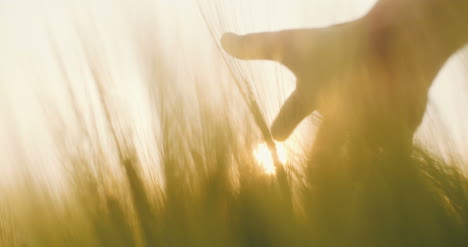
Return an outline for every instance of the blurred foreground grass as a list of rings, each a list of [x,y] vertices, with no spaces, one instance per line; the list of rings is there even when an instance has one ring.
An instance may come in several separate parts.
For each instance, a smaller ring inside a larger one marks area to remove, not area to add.
[[[347,143],[346,147],[330,147],[337,154],[320,160],[303,161],[299,166],[286,166],[283,176],[265,174],[252,157],[252,149],[255,139],[236,131],[227,114],[216,111],[201,103],[198,110],[200,122],[198,132],[189,131],[191,123],[178,125],[180,117],[168,104],[161,104],[160,115],[162,123],[159,155],[162,167],[162,183],[148,187],[131,143],[119,140],[114,132],[114,143],[119,154],[118,163],[123,176],[119,178],[105,170],[97,171],[79,157],[73,158],[71,168],[66,175],[72,182],[65,198],[53,198],[45,191],[26,181],[21,193],[7,196],[9,203],[0,206],[1,246],[254,246],[468,246],[468,181],[455,164],[449,165],[416,148],[408,152],[341,152],[343,148],[359,149],[356,143]],[[98,151],[94,162],[98,164],[101,159]],[[170,102],[164,98],[160,102]]]

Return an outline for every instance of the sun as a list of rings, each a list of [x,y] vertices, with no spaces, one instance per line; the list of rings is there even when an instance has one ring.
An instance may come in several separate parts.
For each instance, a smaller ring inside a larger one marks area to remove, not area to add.
[[[274,175],[276,172],[275,164],[274,163],[273,156],[270,150],[266,144],[265,143],[261,143],[256,146],[253,152],[256,162],[263,170],[266,174]],[[287,155],[286,150],[284,144],[280,143],[276,143],[276,147],[279,161],[282,165],[286,164],[287,160]]]

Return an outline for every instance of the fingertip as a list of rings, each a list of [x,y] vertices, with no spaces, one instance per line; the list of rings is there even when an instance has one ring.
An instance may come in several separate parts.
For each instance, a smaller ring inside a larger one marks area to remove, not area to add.
[[[233,47],[235,44],[235,39],[239,36],[231,32],[228,32],[223,34],[220,41],[223,48],[225,50],[228,52],[232,51]]]
[[[236,33],[229,32],[227,32],[223,34],[221,38],[221,43],[225,43],[230,41],[232,39],[238,36],[239,35],[234,34]]]
[[[271,127],[271,133],[273,138],[278,141],[284,141],[294,132],[295,128],[299,125],[301,121],[305,118],[312,112],[313,108],[310,103],[305,97],[305,95],[296,90],[290,96],[285,102],[273,123]]]
[[[283,125],[278,123],[279,122],[274,122],[271,128],[271,134],[274,140],[280,142],[282,142],[286,140],[290,135],[292,131],[284,131],[286,130]]]
[[[294,106],[295,108],[291,109],[291,105],[286,104],[282,109],[277,117],[274,121],[271,127],[271,134],[274,140],[281,142],[286,140],[292,133],[301,120],[301,117],[297,117],[297,111],[296,111],[299,106]]]

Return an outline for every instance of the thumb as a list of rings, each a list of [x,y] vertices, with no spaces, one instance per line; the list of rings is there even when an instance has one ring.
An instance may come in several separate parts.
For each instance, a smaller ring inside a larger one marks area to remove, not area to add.
[[[310,114],[313,110],[309,103],[304,96],[304,95],[295,90],[289,97],[285,102],[276,118],[273,123],[271,129],[272,135],[275,140],[279,141],[283,141],[288,138],[300,122]]]
[[[224,50],[236,58],[248,60],[272,60],[281,62],[286,55],[287,42],[286,35],[286,31],[282,31],[278,32],[274,32],[256,33],[244,35],[237,35],[233,33],[225,33],[221,39],[221,44]]]

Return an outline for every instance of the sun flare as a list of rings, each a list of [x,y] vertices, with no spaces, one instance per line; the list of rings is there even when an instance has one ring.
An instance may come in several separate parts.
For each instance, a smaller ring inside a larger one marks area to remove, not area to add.
[[[276,173],[276,170],[274,162],[272,153],[268,147],[265,143],[262,143],[257,145],[253,152],[253,154],[258,165],[263,168],[263,169],[266,174],[270,174],[272,175]],[[286,150],[284,144],[280,143],[276,143],[276,148],[278,156],[279,162],[283,165],[285,165],[287,161],[287,155]]]

